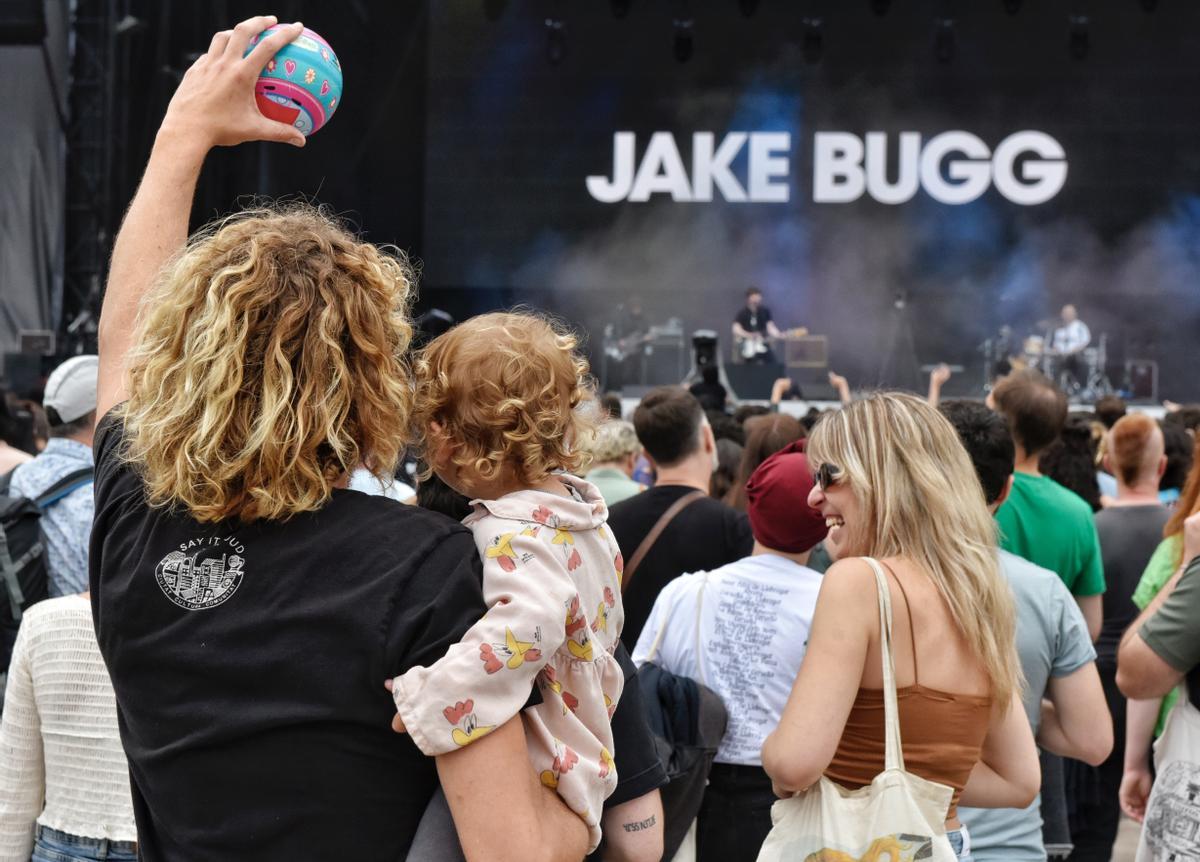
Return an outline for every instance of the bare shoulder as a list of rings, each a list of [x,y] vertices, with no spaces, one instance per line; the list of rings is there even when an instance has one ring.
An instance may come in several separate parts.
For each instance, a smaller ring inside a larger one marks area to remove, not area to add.
[[[875,578],[874,572],[865,559],[858,557],[841,559],[834,563],[825,573],[823,583],[823,590],[827,589],[833,592],[850,594],[857,593],[868,587],[874,592]]]
[[[855,619],[876,620],[877,608],[875,575],[868,563],[860,558],[846,558],[835,563],[824,574],[820,592],[819,604],[823,604],[825,613],[833,613],[843,620]]]

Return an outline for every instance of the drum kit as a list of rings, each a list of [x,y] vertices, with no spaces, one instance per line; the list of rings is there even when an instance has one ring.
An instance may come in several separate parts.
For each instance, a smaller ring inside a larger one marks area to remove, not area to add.
[[[1005,326],[997,339],[986,341],[989,363],[995,366],[1006,360],[1010,367],[1017,370],[1028,368],[1036,369],[1059,385],[1068,396],[1086,401],[1092,401],[1115,392],[1106,372],[1107,364],[1107,333],[1102,333],[1094,344],[1085,348],[1077,354],[1079,360],[1072,362],[1072,357],[1056,351],[1053,347],[1053,321],[1043,334],[1031,334],[1021,342],[1019,351],[1015,350],[1010,330]]]

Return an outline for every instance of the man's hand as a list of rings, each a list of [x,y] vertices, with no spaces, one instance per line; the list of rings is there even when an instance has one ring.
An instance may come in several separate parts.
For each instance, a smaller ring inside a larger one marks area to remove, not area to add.
[[[192,198],[205,157],[212,147],[254,140],[280,141],[303,147],[305,136],[292,126],[265,118],[258,110],[254,93],[255,81],[267,61],[303,31],[300,23],[283,27],[261,41],[247,57],[242,56],[252,39],[277,21],[271,15],[244,20],[234,30],[216,33],[207,52],[189,68],[168,107],[140,186],[116,238],[99,325],[99,358],[97,413],[102,416],[127,397],[124,375],[126,358],[133,345],[135,321],[142,300],[159,271],[186,242]]]
[[[284,25],[259,42],[247,56],[243,56],[254,38],[278,22],[274,16],[260,16],[242,21],[234,29],[215,33],[207,51],[186,72],[168,107],[160,132],[190,141],[205,151],[215,146],[230,146],[249,141],[277,141],[304,147],[305,136],[294,126],[265,118],[257,108],[254,86],[260,72],[276,53],[301,34],[304,25],[297,23]]]
[[[1152,786],[1153,780],[1148,769],[1144,768],[1133,769],[1127,765],[1123,774],[1119,789],[1119,801],[1121,809],[1125,814],[1139,823],[1144,821],[1146,807]]]

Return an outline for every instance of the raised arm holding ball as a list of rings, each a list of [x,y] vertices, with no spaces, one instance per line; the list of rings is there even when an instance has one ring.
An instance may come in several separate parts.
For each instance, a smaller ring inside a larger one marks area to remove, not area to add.
[[[300,129],[262,116],[254,92],[262,71],[303,28],[257,17],[215,35],[207,51],[187,72],[167,109],[143,178],[116,242],[101,320],[94,526],[89,566],[93,611],[100,648],[114,684],[142,860],[404,859],[427,801],[441,782],[468,860],[580,860],[586,847],[587,828],[533,773],[520,720],[509,721],[473,745],[432,759],[389,727],[395,706],[378,681],[438,659],[484,612],[479,559],[470,532],[447,517],[343,489],[351,471],[365,463],[384,475],[404,448],[413,388],[403,359],[413,332],[408,314],[415,278],[405,258],[360,241],[319,210],[301,206],[241,213],[188,238],[188,218],[199,173],[209,149],[256,140],[305,145]]]

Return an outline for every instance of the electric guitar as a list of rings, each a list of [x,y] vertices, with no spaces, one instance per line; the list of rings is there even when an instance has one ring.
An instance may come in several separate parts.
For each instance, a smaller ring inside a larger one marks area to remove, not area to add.
[[[780,336],[767,336],[762,333],[752,332],[745,336],[736,337],[736,350],[743,360],[753,360],[769,351],[768,342],[774,343],[793,337],[800,337],[808,335],[807,327],[797,327],[782,332]]]

